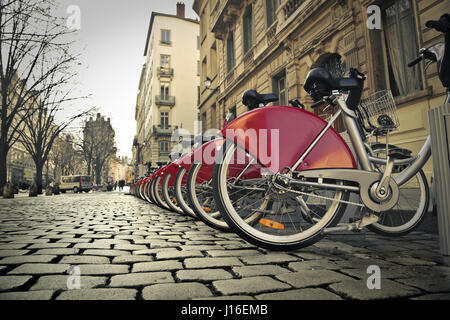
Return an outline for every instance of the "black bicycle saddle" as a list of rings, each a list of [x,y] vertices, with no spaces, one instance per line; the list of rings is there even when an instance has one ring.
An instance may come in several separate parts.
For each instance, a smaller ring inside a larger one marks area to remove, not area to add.
[[[255,90],[246,90],[243,94],[242,102],[245,105],[251,110],[259,107],[261,104],[266,105],[267,103],[277,101],[278,99],[277,95],[273,94],[260,94]]]

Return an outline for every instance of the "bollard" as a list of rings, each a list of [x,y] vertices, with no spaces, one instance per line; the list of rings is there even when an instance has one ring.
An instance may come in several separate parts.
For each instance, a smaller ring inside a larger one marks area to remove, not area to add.
[[[450,163],[449,159],[450,155],[450,103],[428,111],[432,146],[432,151],[434,178],[434,187],[438,220],[438,226],[440,242],[440,250],[443,255],[450,255],[450,200],[449,196],[450,192]]]
[[[47,196],[51,196],[53,193],[52,187],[48,186],[46,189],[45,195]]]
[[[37,197],[38,195],[38,189],[36,183],[33,183],[30,187],[29,193],[29,197]]]
[[[7,182],[4,186],[3,191],[3,198],[7,199],[11,199],[14,198],[14,191],[13,187],[11,183]]]

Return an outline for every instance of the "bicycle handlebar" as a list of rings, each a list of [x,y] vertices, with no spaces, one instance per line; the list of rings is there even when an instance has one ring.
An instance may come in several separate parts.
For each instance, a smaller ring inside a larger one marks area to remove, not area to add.
[[[408,67],[412,67],[419,63],[420,62],[425,59],[430,60],[436,62],[437,60],[436,54],[431,51],[430,48],[421,48],[419,52],[419,56],[415,59],[409,63],[408,62]]]
[[[419,56],[415,59],[409,63],[408,62],[408,67],[412,67],[416,65],[421,62],[424,58],[424,57],[425,56],[421,55]]]
[[[319,107],[327,102],[323,101],[325,100],[320,100],[311,105],[312,110],[313,109]]]
[[[450,21],[446,20],[448,19],[441,18],[439,21],[435,21],[431,20],[426,22],[426,27],[435,29],[435,30],[439,32],[446,33],[450,31]],[[444,14],[443,18],[445,16]]]

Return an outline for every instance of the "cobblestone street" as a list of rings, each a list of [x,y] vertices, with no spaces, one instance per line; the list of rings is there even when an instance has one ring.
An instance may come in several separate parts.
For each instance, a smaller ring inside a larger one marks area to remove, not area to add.
[[[13,299],[65,300],[70,299],[135,299],[142,300],[205,299],[363,299],[409,298],[414,299],[450,299],[450,260],[438,254],[438,235],[415,232],[403,238],[395,239],[383,238],[368,232],[354,235],[336,235],[328,237],[315,245],[296,252],[272,252],[255,247],[245,242],[233,233],[222,233],[208,227],[201,222],[160,209],[132,196],[119,193],[92,193],[86,194],[68,194],[49,197],[41,196],[37,198],[20,197],[10,200],[0,199],[0,300]],[[368,290],[367,286],[368,268],[372,265],[379,266],[381,271],[381,289]],[[68,290],[69,271],[79,267],[81,289]]]

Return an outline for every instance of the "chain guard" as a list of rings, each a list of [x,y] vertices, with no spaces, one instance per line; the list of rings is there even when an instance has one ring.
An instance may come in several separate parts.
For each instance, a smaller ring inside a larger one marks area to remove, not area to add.
[[[390,178],[389,189],[390,196],[385,201],[381,200],[375,200],[370,194],[371,187],[375,184],[381,182],[382,174],[378,172],[371,172],[362,170],[350,169],[325,169],[323,170],[310,170],[299,172],[299,178],[316,179],[328,179],[352,182],[359,184],[359,194],[364,205],[369,209],[375,212],[380,212],[389,210],[397,204],[399,196],[399,189],[397,184],[394,179]],[[320,183],[318,183],[316,187],[320,188]]]

